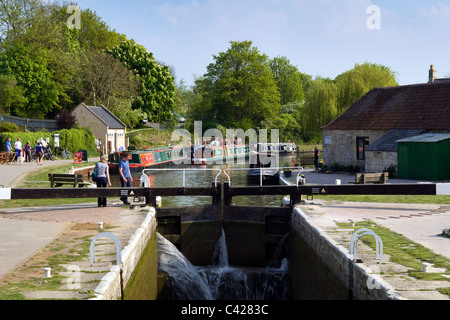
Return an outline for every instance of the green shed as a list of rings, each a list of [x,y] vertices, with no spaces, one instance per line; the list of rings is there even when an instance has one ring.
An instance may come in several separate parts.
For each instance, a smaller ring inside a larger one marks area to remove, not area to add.
[[[441,181],[450,180],[450,133],[429,133],[407,138],[397,141],[398,153],[398,177],[405,179],[436,181]]]

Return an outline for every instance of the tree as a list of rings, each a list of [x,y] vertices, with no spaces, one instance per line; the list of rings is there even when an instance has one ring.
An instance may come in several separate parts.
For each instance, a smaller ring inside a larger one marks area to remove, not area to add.
[[[227,127],[240,128],[246,130],[252,128],[261,128],[265,120],[273,117],[280,111],[280,95],[273,75],[270,69],[268,58],[265,54],[261,54],[257,48],[252,46],[252,41],[237,42],[231,41],[231,46],[226,52],[222,52],[214,57],[215,62],[210,64],[207,68],[207,72],[202,79],[196,80],[196,86],[202,90],[204,109],[210,112],[207,117]]]
[[[70,110],[64,109],[59,112],[59,113],[56,118],[57,123],[58,127],[59,130],[66,129],[70,129],[74,126],[76,125],[76,121],[77,121],[75,116]]]
[[[311,78],[309,75],[303,74],[299,71],[297,67],[291,65],[290,61],[285,57],[276,57],[270,61],[270,67],[277,83],[277,85],[280,91],[281,105],[285,105],[287,104],[304,100],[304,87],[306,87],[308,82]]]
[[[133,109],[132,106],[133,98],[122,98],[112,97],[110,103],[109,107],[108,109],[124,123],[128,128],[133,129],[139,124],[141,120],[143,120],[145,115],[141,109]]]
[[[0,40],[6,41],[21,34],[32,25],[37,14],[45,10],[46,6],[42,1],[38,0],[0,0]]]
[[[19,45],[0,53],[0,74],[12,76],[17,80],[17,85],[23,88],[24,92],[23,96],[27,98],[26,102],[21,109],[18,105],[11,109],[11,113],[18,116],[44,118],[49,113],[59,109],[58,98],[61,91],[61,85],[53,81],[51,73],[47,68],[47,62],[45,58],[36,56],[23,46]]]
[[[369,91],[376,87],[398,86],[396,78],[397,74],[388,67],[381,65],[367,62],[363,64],[355,64],[355,67],[351,70],[345,72],[336,77],[335,81],[338,93],[337,100],[338,112],[339,114],[343,112],[363,96]]]
[[[302,120],[303,137],[305,141],[321,141],[321,127],[333,120],[338,115],[337,106],[337,89],[334,83],[328,79],[319,79],[314,81],[313,81],[306,95],[306,100],[304,108],[302,110],[303,115]]]
[[[119,33],[112,29],[93,11],[89,9],[81,10],[81,29],[76,31],[77,33],[77,37],[81,47],[87,50],[91,50],[100,51],[115,47],[121,44],[122,42],[127,40],[125,35]]]
[[[103,103],[108,109],[110,106],[110,99],[113,97],[121,98],[134,97],[138,94],[138,83],[136,78],[132,72],[123,66],[123,64],[117,59],[108,54],[94,51],[90,51],[85,54],[80,74],[81,82],[84,89],[84,93],[85,101],[95,106]]]
[[[21,109],[27,102],[25,95],[24,97],[25,90],[17,84],[16,78],[12,75],[0,75],[0,106],[6,110],[4,110],[7,114],[11,114],[11,107]]]
[[[123,42],[119,45],[111,49],[106,50],[106,52],[121,61],[126,68],[133,71],[140,83],[139,89],[140,93],[133,103],[133,109],[140,109],[148,115],[148,120],[156,122],[167,121],[173,117],[172,112],[174,105],[175,83],[168,66],[159,65],[154,58],[152,53],[150,53],[142,46],[137,44],[132,40],[128,40]]]

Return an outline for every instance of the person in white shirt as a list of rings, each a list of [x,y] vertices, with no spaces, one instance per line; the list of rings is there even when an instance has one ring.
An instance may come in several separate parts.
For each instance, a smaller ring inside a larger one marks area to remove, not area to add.
[[[15,147],[16,155],[17,158],[21,157],[22,151],[23,150],[21,140],[19,137],[15,143]]]

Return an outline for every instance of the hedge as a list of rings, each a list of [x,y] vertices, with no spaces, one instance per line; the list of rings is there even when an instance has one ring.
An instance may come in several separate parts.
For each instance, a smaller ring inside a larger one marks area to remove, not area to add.
[[[90,155],[97,155],[98,153],[95,144],[95,136],[89,128],[83,128],[79,129],[71,129],[69,130],[65,129],[54,132],[31,132],[25,133],[21,132],[11,133],[0,133],[0,143],[2,151],[6,150],[6,143],[8,138],[11,138],[12,145],[19,138],[21,139],[23,146],[28,140],[33,148],[35,146],[35,142],[41,138],[45,141],[48,137],[50,142],[50,146],[54,146],[54,134],[60,134],[60,147],[66,147],[71,153],[81,150],[87,150]]]

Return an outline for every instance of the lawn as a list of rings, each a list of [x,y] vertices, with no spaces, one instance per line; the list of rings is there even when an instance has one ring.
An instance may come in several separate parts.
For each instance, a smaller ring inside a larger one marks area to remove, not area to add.
[[[434,253],[433,251],[408,239],[402,235],[392,231],[371,221],[361,221],[352,226],[348,223],[338,223],[338,228],[343,228],[352,229],[356,231],[361,228],[367,228],[371,230],[383,240],[383,252],[390,256],[390,262],[402,265],[410,268],[407,272],[408,275],[419,280],[438,281],[449,281],[449,287],[436,289],[443,294],[450,295],[450,279],[447,277],[450,276],[450,259],[442,255]],[[445,268],[446,272],[442,274],[436,273],[423,273],[422,262],[432,263],[437,268]],[[370,247],[375,251],[376,245],[374,237],[364,237],[360,240]]]
[[[423,195],[328,195],[326,196],[314,196],[315,199],[325,200],[329,200],[345,202],[366,202],[389,203],[397,203],[420,204],[431,204],[446,205],[450,205],[450,196]]]
[[[75,168],[86,167],[86,164],[71,164],[60,166],[43,168],[37,171],[33,171],[28,174],[18,183],[17,188],[50,188],[50,183],[48,180],[48,173],[61,174],[65,174],[73,167]],[[5,208],[14,208],[57,205],[97,202],[97,199],[88,199],[38,199],[16,200],[0,200],[0,207]]]

